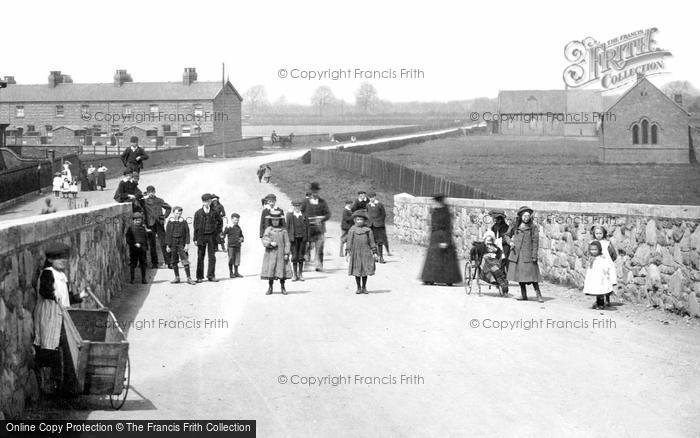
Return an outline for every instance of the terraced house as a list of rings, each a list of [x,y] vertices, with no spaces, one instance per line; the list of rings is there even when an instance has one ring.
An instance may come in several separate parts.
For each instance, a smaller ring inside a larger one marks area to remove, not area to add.
[[[127,70],[116,70],[112,83],[74,83],[71,77],[59,71],[51,71],[46,84],[18,85],[13,77],[6,77],[7,87],[0,91],[0,130],[8,146],[60,145],[65,146],[120,146],[128,143],[129,136],[136,135],[144,147],[211,144],[241,139],[241,96],[229,81],[199,82],[195,68],[185,68],[180,82],[134,82]]]

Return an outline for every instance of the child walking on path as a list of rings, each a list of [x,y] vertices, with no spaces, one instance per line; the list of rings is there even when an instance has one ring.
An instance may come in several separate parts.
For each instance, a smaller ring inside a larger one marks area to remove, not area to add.
[[[188,258],[188,248],[190,241],[190,232],[188,223],[182,216],[183,211],[182,207],[177,206],[173,208],[173,216],[168,220],[165,230],[165,239],[166,253],[170,255],[167,262],[172,268],[176,277],[171,283],[180,283],[178,263],[181,261],[186,274],[188,284],[195,285],[196,283],[191,277],[190,264]]]
[[[617,258],[617,253],[613,245],[608,239],[608,233],[606,228],[599,225],[591,227],[591,233],[595,241],[599,242],[601,246],[601,255],[610,261],[612,267],[610,280],[613,287],[611,292],[605,296],[605,303],[609,307],[611,295],[614,293],[614,288],[617,283],[617,275],[614,263]]]
[[[596,297],[596,301],[593,306],[593,309],[605,309],[605,296],[609,294],[612,289],[611,274],[614,270],[614,266],[611,261],[602,255],[602,244],[598,241],[594,240],[589,243],[589,254],[591,258],[586,274],[584,284],[583,293],[587,295],[591,295]]]
[[[292,277],[292,272],[289,260],[291,245],[287,230],[283,226],[284,219],[283,212],[276,210],[272,210],[266,218],[269,220],[271,225],[266,228],[261,239],[265,250],[261,272],[261,279],[268,280],[269,286],[266,295],[272,294],[274,280],[278,279],[280,282],[282,294],[286,295],[285,280]]]
[[[141,274],[141,284],[147,284],[146,273],[146,253],[148,246],[148,240],[146,234],[146,229],[143,223],[143,213],[137,212],[132,215],[133,224],[127,229],[126,236],[126,242],[129,247],[130,267],[130,282],[134,284],[135,270],[137,264],[140,268]]]
[[[355,223],[348,232],[347,237],[346,255],[349,261],[348,268],[348,274],[355,277],[357,287],[356,294],[369,294],[366,287],[368,277],[375,274],[376,261],[378,260],[377,247],[372,231],[366,224],[368,217],[364,210],[357,210],[352,215],[354,219]]]
[[[226,227],[223,232],[223,236],[227,238],[228,259],[229,274],[230,278],[239,278],[243,276],[238,271],[241,259],[241,246],[244,240],[242,230],[238,224],[241,216],[237,213],[233,213],[231,216],[231,225]]]

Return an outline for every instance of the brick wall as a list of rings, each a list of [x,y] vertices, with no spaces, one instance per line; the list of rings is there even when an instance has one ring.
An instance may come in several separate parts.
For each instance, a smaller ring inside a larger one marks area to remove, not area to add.
[[[68,271],[69,280],[74,291],[81,291],[88,287],[106,304],[110,302],[111,297],[120,292],[126,275],[127,253],[123,236],[131,214],[131,206],[127,204],[112,205],[89,208],[78,211],[72,210],[7,222],[0,224],[0,412],[5,418],[14,419],[21,418],[26,404],[37,399],[39,394],[37,380],[34,372],[33,331],[33,312],[36,302],[36,291],[33,285],[44,262],[44,251],[47,245],[55,241],[64,242],[72,247]]]

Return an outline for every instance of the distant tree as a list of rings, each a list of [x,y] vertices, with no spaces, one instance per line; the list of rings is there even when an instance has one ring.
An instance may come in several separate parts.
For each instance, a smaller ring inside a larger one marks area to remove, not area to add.
[[[260,108],[268,104],[267,99],[267,94],[264,85],[255,85],[247,90],[244,94],[244,101],[247,105],[251,114],[256,114]]]
[[[368,113],[374,105],[378,100],[378,96],[376,88],[368,82],[363,82],[360,86],[355,96],[356,100],[356,106],[361,109],[364,113]]]
[[[319,86],[314,92],[311,98],[311,102],[314,106],[318,107],[319,116],[323,116],[324,109],[329,105],[335,103],[335,97],[330,87],[326,86]]]

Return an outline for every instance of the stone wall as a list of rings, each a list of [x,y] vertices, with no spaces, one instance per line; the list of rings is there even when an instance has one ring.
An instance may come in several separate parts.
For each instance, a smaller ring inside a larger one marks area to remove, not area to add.
[[[550,281],[582,288],[585,275],[587,245],[592,238],[589,230],[595,224],[602,224],[607,228],[611,241],[620,255],[615,263],[618,277],[618,296],[627,301],[659,306],[672,311],[700,316],[700,225],[700,206],[664,206],[660,205],[536,202],[529,202],[529,206],[535,210],[534,219],[540,228],[539,265],[544,278]],[[461,256],[465,256],[473,241],[482,239],[483,233],[493,225],[488,212],[494,210],[505,210],[511,223],[523,201],[448,198],[447,202],[454,211],[454,239]],[[404,193],[394,196],[394,215],[395,233],[399,240],[426,246],[429,236],[429,222],[430,198],[418,198]]]
[[[33,368],[34,361],[33,340],[33,312],[37,295],[34,285],[44,261],[44,249],[51,242],[62,241],[72,248],[68,272],[71,290],[79,292],[88,287],[106,304],[110,302],[111,297],[120,292],[127,273],[127,254],[124,236],[125,224],[130,222],[131,204],[112,204],[110,205],[62,212],[0,223],[0,414],[6,418],[20,418],[26,403],[36,400],[39,395],[37,381]]]

